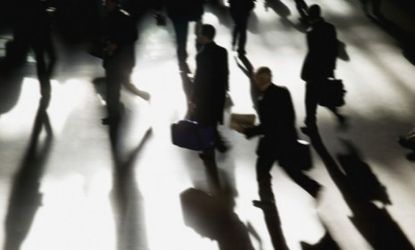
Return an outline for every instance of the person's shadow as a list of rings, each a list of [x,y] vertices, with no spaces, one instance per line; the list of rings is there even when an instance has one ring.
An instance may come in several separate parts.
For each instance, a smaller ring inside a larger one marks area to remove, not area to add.
[[[205,4],[207,11],[210,12],[215,15],[218,19],[219,23],[227,27],[231,27],[232,25],[232,20],[229,14],[229,8],[216,2],[207,2],[209,3]]]
[[[250,87],[250,94],[252,103],[254,108],[257,109],[258,105],[258,98],[260,94],[260,92],[256,86],[255,87],[254,78],[254,67],[249,59],[244,54],[243,56],[239,56],[234,58],[237,65],[240,70],[245,74],[249,81]]]
[[[291,14],[291,12],[287,5],[286,5],[282,2],[279,0],[266,0],[265,5],[266,8],[270,8],[278,15],[283,19],[288,19],[288,15],[289,17]]]
[[[46,110],[46,105],[41,100],[37,113],[28,147],[22,160],[21,166],[15,175],[12,187],[7,210],[5,222],[5,239],[4,250],[19,250],[26,237],[31,227],[37,211],[42,204],[42,194],[40,191],[41,178],[52,147],[52,143],[53,135],[52,130]],[[43,127],[47,135],[42,143],[40,137]]]
[[[251,240],[250,235],[255,238],[262,249],[262,242],[260,237],[249,222],[247,224],[243,223],[234,211],[235,202],[234,199],[236,191],[230,182],[228,177],[225,172],[218,169],[215,160],[204,160],[208,183],[211,185],[211,191],[207,192],[196,188],[190,188],[184,191],[180,195],[180,199],[185,225],[193,229],[202,236],[217,241],[220,250],[254,250],[253,244]]]
[[[335,161],[326,148],[317,130],[315,134],[311,135],[311,140],[315,149],[320,156],[327,169],[330,176],[342,194],[345,201],[347,203],[353,214],[350,219],[356,228],[373,248],[379,250],[388,250],[392,249],[413,250],[414,248],[396,221],[391,216],[387,210],[386,205],[390,205],[391,203],[385,188],[379,181],[366,162],[362,160],[361,155],[356,148],[351,142],[344,140],[342,141],[348,151],[337,156],[340,165]],[[374,203],[380,203],[383,205],[377,205]]]
[[[303,24],[294,22],[289,18],[292,14],[290,9],[282,1],[278,0],[266,0],[265,5],[266,9],[270,8],[271,9],[281,18],[281,22],[285,27],[290,28],[290,27],[302,33],[306,32],[307,28],[308,27]]]
[[[143,200],[137,185],[134,172],[134,165],[141,151],[150,137],[152,132],[151,128],[146,131],[139,144],[131,152],[125,152],[122,138],[119,123],[114,123],[109,126],[111,146],[113,157],[114,166],[113,171],[113,186],[110,194],[117,233],[117,250],[149,250],[145,229],[146,224],[144,215]]]
[[[382,1],[380,0],[360,0],[362,5],[363,10],[366,16],[377,25],[390,35],[394,37],[398,41],[400,48],[401,46],[403,56],[411,63],[415,66],[415,50],[413,45],[415,42],[413,36],[407,32],[397,24],[391,20],[385,17],[385,16],[382,12],[382,7],[381,9]]]

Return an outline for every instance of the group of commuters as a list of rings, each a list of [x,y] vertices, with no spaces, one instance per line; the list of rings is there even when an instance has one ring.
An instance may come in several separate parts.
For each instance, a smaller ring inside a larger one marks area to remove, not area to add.
[[[223,123],[223,117],[229,84],[228,54],[226,49],[216,44],[214,40],[216,31],[211,24],[203,24],[204,0],[157,0],[155,6],[156,16],[160,17],[163,8],[173,25],[176,39],[178,64],[181,71],[188,72],[187,61],[187,46],[189,22],[196,22],[194,31],[197,37],[195,44],[198,52],[196,56],[196,70],[193,77],[191,94],[188,101],[191,118],[203,126],[214,127],[214,147],[204,151],[199,156],[204,160],[214,159],[214,150],[225,153],[230,147],[219,132],[218,125]],[[251,128],[242,128],[238,131],[248,137],[261,136],[257,151],[258,156],[256,167],[260,199],[256,204],[275,203],[272,195],[270,170],[274,162],[278,161],[291,177],[295,181],[315,198],[321,186],[295,168],[288,166],[283,158],[292,154],[291,150],[298,138],[295,123],[295,113],[289,91],[272,83],[272,71],[267,67],[261,67],[250,77],[258,93],[254,102],[261,124]],[[135,43],[138,38],[136,19],[121,7],[119,0],[104,0],[105,14],[102,20],[99,57],[102,58],[106,76],[106,97],[107,117],[102,120],[103,124],[110,125],[118,123],[121,117],[120,92],[123,85],[148,101],[149,95],[137,89],[130,82],[130,76],[135,65]],[[335,27],[323,19],[319,5],[307,6],[303,0],[296,0],[295,2],[303,23],[307,24],[308,30],[306,35],[308,50],[300,77],[306,82],[305,104],[306,108],[305,126],[301,128],[302,132],[310,136],[317,131],[316,114],[320,92],[324,90],[323,84],[326,79],[334,76],[337,54],[337,40]],[[16,23],[15,32],[15,44],[28,40],[25,47],[32,47],[35,53],[42,98],[50,101],[50,78],[55,60],[55,55],[45,12],[39,9],[43,7],[39,4],[32,7],[30,23]],[[248,19],[255,6],[255,0],[228,0],[230,15],[235,23],[232,33],[232,47],[241,58],[246,55],[247,30]],[[337,112],[336,106],[329,108],[336,116],[341,124],[345,123],[345,117]],[[29,34],[36,31],[42,35]],[[32,11],[36,7],[38,11]]]
[[[192,91],[189,101],[189,108],[192,118],[203,126],[213,127],[215,132],[214,147],[204,151],[199,156],[204,160],[213,160],[215,149],[223,153],[230,149],[218,130],[218,125],[223,123],[223,117],[229,84],[228,54],[226,49],[216,44],[214,40],[216,31],[213,26],[202,22],[204,0],[159,0],[156,5],[157,15],[164,9],[173,24],[177,45],[177,57],[180,70],[189,71],[186,62],[188,55],[186,50],[189,22],[196,22],[195,33],[197,37],[195,44],[198,51],[196,58],[196,70],[194,74]],[[260,67],[251,76],[258,93],[255,102],[260,123],[253,127],[242,127],[237,131],[248,137],[261,136],[257,150],[256,172],[259,189],[259,200],[254,201],[254,205],[261,207],[275,204],[275,199],[272,191],[270,170],[277,160],[290,177],[313,197],[317,197],[321,185],[304,174],[301,169],[291,165],[287,157],[294,157],[292,150],[298,138],[295,122],[295,111],[291,97],[287,88],[276,85],[272,82],[272,71],[267,67]],[[106,75],[106,102],[108,116],[102,122],[109,125],[119,122],[121,115],[120,91],[123,84],[139,95],[143,94],[130,83],[130,75],[135,64],[135,45],[138,35],[135,19],[126,11],[120,7],[118,0],[105,0],[106,13],[103,22],[102,37],[101,41],[102,47],[101,55]],[[307,6],[304,1],[296,0],[296,5],[308,30],[306,35],[308,50],[300,77],[306,82],[305,104],[306,108],[305,126],[300,129],[310,137],[317,130],[316,114],[318,103],[318,97],[323,88],[323,84],[326,79],[334,76],[337,54],[337,40],[335,27],[323,19],[319,5]],[[32,47],[35,53],[42,98],[50,100],[50,78],[55,59],[55,55],[44,15],[33,16],[31,23],[36,29],[18,26],[15,30],[15,40],[30,38],[26,46]],[[232,47],[240,57],[246,55],[247,28],[249,16],[255,6],[255,0],[228,0],[230,13],[234,22],[234,28],[232,34]],[[341,124],[345,124],[345,118],[333,107],[329,109],[336,115]],[[26,34],[35,30],[43,31],[42,35]],[[148,95],[143,99],[149,99]]]

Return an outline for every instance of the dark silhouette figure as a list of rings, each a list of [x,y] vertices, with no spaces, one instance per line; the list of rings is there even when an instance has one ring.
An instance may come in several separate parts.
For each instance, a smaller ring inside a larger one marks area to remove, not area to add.
[[[232,37],[232,48],[238,52],[238,55],[245,55],[246,51],[245,49],[247,38],[247,32],[248,20],[251,12],[255,5],[255,0],[228,0],[230,8],[230,13],[234,22],[234,25]]]
[[[329,174],[342,194],[344,199],[353,213],[350,219],[354,225],[371,246],[377,250],[397,249],[408,250],[413,250],[414,248],[397,223],[388,212],[386,205],[391,204],[385,188],[377,179],[366,162],[363,161],[359,153],[352,143],[344,140],[344,144],[347,149],[347,153],[338,155],[339,166],[325,147],[319,134],[315,133],[311,138],[313,146],[321,158],[327,169]],[[382,204],[378,206],[373,202],[378,202]]]
[[[186,61],[188,55],[187,50],[187,40],[188,36],[189,22],[195,21],[197,24],[195,32],[197,33],[200,29],[201,21],[204,10],[204,0],[158,0],[156,7],[159,11],[164,4],[168,18],[172,21],[176,37],[177,50],[177,54],[179,65],[181,71],[189,72],[189,70]]]
[[[141,139],[139,144],[130,151],[125,148],[123,137],[123,131],[119,123],[112,123],[109,128],[112,154],[114,163],[113,174],[113,186],[111,192],[111,198],[117,232],[117,250],[149,250],[145,229],[145,219],[143,205],[143,200],[138,188],[135,177],[134,166],[145,144],[151,137],[151,129],[147,130]]]
[[[42,204],[42,194],[40,191],[41,179],[52,145],[52,130],[46,110],[47,102],[43,99],[40,103],[37,114],[35,119],[32,133],[27,150],[24,156],[21,166],[15,175],[13,185],[11,191],[5,222],[5,239],[4,250],[19,250],[27,235],[30,229],[38,209]],[[46,132],[46,138],[42,143],[39,138],[43,127]]]
[[[306,110],[305,127],[303,128],[303,132],[310,132],[316,129],[316,115],[319,95],[324,89],[324,84],[327,78],[334,77],[334,72],[336,65],[338,46],[336,31],[335,27],[331,24],[325,21],[321,15],[321,8],[317,5],[312,5],[309,9],[309,19],[311,27],[307,34],[307,41],[308,51],[302,68],[301,77],[306,82],[305,103]],[[342,125],[345,121],[345,117],[337,112],[337,107],[331,107],[330,109],[336,116]]]
[[[35,56],[37,76],[40,83],[40,90],[41,96],[46,103],[50,101],[51,89],[50,79],[56,62],[56,55],[51,35],[51,26],[48,14],[45,9],[46,7],[42,1],[23,1],[15,3],[13,10],[16,15],[13,24],[13,40],[8,43],[7,48],[7,53],[6,64],[17,65],[25,62],[29,49],[33,50]],[[24,8],[18,5],[23,4]]]
[[[290,159],[296,156],[293,151],[297,142],[297,132],[295,126],[295,113],[291,97],[289,92],[286,88],[272,84],[272,74],[270,69],[266,67],[260,67],[255,74],[255,83],[257,87],[261,92],[258,103],[258,113],[260,124],[250,128],[243,128],[239,131],[247,136],[247,138],[260,135],[262,136],[257,147],[257,156],[256,169],[260,201],[254,201],[254,205],[260,206],[274,205],[275,199],[272,191],[272,187],[270,171],[275,161],[278,161],[281,166],[292,179],[313,197],[317,196],[318,192],[321,188],[321,185],[304,174],[298,166],[292,166]]]
[[[119,8],[118,4],[118,0],[105,0],[107,14],[104,21],[104,41],[105,45],[104,50],[104,58],[103,65],[105,69],[106,77],[106,104],[108,113],[108,117],[103,119],[103,124],[107,125],[111,123],[118,122],[120,118],[120,93],[122,83],[130,83],[130,75],[135,64],[135,42],[138,37],[137,29],[134,21],[130,15],[125,11]]]
[[[228,58],[226,49],[217,45],[213,40],[215,36],[215,29],[212,25],[204,24],[201,28],[200,36],[197,38],[202,47],[196,57],[196,70],[194,80],[194,87],[191,100],[192,113],[193,119],[203,126],[210,126],[215,128],[215,148],[222,152],[226,152],[228,148],[218,130],[217,125],[223,123],[223,117],[226,95],[228,88],[228,77],[229,73],[228,66]],[[215,150],[212,149],[204,152],[205,156],[211,155]]]

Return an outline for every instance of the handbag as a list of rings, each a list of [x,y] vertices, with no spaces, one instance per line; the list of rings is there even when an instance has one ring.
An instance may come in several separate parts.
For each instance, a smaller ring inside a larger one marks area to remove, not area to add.
[[[310,145],[309,143],[303,140],[297,140],[291,147],[287,148],[285,153],[281,155],[279,160],[279,164],[284,167],[294,167],[299,169],[302,171],[306,171],[311,169],[313,165],[312,160],[311,154]]]
[[[201,151],[212,148],[214,145],[215,132],[213,127],[209,127],[203,126],[194,121],[188,120],[180,120],[180,121],[171,125],[171,135],[172,143],[177,146],[188,149],[197,151]]]
[[[320,92],[318,98],[318,104],[322,106],[329,107],[339,107],[345,104],[345,100],[344,99],[346,91],[345,92],[344,86],[342,80],[338,79],[329,78],[324,82],[319,92]]]

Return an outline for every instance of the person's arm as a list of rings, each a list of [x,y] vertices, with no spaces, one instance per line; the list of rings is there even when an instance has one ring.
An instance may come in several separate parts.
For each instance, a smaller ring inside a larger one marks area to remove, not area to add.
[[[265,134],[264,133],[264,129],[262,125],[263,124],[259,124],[259,125],[247,128],[243,128],[242,133],[249,139],[256,136]]]

